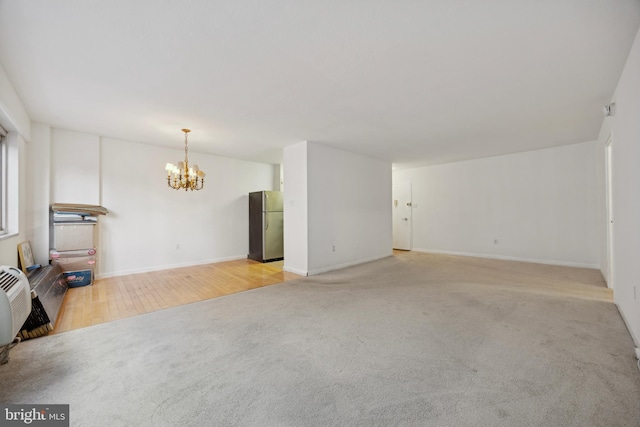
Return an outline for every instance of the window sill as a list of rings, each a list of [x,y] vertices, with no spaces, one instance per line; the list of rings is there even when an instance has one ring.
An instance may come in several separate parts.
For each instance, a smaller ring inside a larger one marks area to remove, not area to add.
[[[19,233],[15,232],[13,233],[9,233],[1,235],[0,236],[0,241],[12,238],[13,237],[15,237],[19,235]]]

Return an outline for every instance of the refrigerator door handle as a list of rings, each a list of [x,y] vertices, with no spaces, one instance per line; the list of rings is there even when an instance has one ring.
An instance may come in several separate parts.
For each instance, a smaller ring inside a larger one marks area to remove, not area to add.
[[[269,215],[265,214],[265,230],[268,230],[269,226]]]

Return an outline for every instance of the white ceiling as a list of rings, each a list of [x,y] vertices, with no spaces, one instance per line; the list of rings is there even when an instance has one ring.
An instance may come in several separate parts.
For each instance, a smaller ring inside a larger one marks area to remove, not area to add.
[[[33,119],[53,126],[132,141],[182,148],[181,127],[191,127],[190,150],[256,161],[279,162],[282,147],[305,140],[317,142],[391,161],[404,168],[595,140],[603,119],[602,106],[610,101],[640,23],[640,0],[367,0],[267,1],[227,0],[0,0],[0,61]]]

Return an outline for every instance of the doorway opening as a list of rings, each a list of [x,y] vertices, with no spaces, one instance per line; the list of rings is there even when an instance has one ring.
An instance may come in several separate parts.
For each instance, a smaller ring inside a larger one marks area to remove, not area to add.
[[[393,249],[410,251],[412,242],[412,207],[411,182],[405,182],[392,185],[392,196],[393,202],[392,206],[393,212],[392,218],[393,226]]]

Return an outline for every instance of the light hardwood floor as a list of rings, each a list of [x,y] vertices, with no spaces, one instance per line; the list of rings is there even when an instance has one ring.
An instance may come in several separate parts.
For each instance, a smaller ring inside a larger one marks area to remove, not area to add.
[[[262,263],[247,259],[233,261],[123,276],[96,280],[93,285],[68,290],[52,333],[58,333],[123,318],[247,290],[279,283],[301,277],[282,270],[283,261]]]

